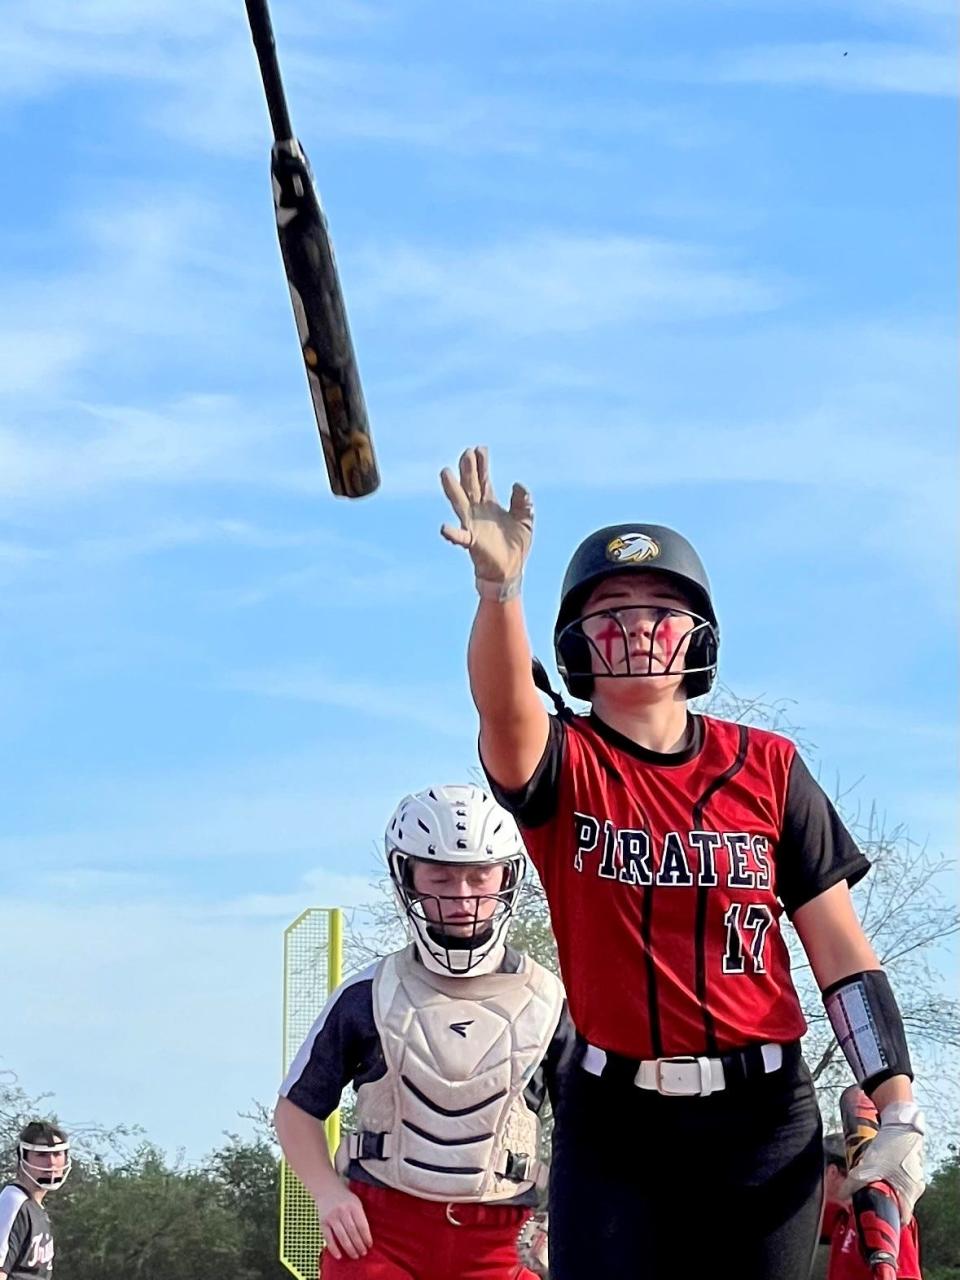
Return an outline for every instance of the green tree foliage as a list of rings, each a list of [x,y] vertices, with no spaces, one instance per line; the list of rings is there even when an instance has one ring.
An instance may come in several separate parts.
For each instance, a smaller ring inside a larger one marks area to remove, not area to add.
[[[943,1162],[932,1177],[924,1195],[918,1203],[916,1209],[921,1241],[921,1262],[925,1280],[960,1280],[960,1152],[954,1146],[948,1159]]]
[[[169,1165],[157,1148],[145,1143],[119,1166],[85,1166],[77,1180],[66,1183],[63,1196],[48,1198],[56,1233],[58,1280],[123,1280],[133,1277],[176,1277],[180,1280],[204,1280],[212,1274],[230,1273],[238,1280],[254,1280],[258,1273],[242,1266],[242,1229],[236,1213],[232,1212],[216,1181],[206,1173]]]

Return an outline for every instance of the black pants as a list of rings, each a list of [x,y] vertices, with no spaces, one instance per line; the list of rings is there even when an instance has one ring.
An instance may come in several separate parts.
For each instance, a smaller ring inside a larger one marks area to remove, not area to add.
[[[704,1098],[667,1097],[593,1076],[574,1065],[557,1099],[550,1186],[550,1280],[767,1280],[806,1280],[816,1245],[821,1210],[823,1157],[821,1123],[810,1074],[803,1061],[795,1061],[766,1077]]]

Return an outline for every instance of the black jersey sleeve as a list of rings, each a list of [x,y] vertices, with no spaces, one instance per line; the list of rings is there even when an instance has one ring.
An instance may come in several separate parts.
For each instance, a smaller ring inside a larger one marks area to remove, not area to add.
[[[521,825],[532,828],[546,824],[555,815],[561,769],[565,747],[565,723],[555,714],[549,717],[548,739],[542,756],[532,776],[525,786],[516,790],[508,790],[499,785],[489,772],[481,759],[490,786],[496,800],[513,815]]]
[[[799,755],[795,754],[790,766],[781,834],[775,853],[777,894],[789,915],[837,883],[844,881],[853,887],[866,873],[871,865],[853,840],[826,794],[812,776]]]
[[[556,1107],[558,1090],[562,1079],[574,1064],[577,1041],[575,1027],[570,1017],[567,1002],[564,1000],[559,1021],[543,1063],[543,1073],[546,1090],[549,1095],[552,1107]]]
[[[333,995],[316,1021],[293,1062],[280,1090],[280,1094],[317,1119],[324,1120],[339,1106],[343,1089],[352,1081],[359,1083],[375,1078],[385,1070],[379,1038],[374,1021],[371,972],[367,972],[343,984]]]

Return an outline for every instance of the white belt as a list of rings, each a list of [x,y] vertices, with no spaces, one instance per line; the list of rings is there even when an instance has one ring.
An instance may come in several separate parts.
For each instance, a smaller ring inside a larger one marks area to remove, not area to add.
[[[632,1084],[642,1089],[653,1090],[665,1096],[704,1096],[721,1091],[726,1087],[723,1065],[721,1058],[695,1057],[689,1056],[640,1061]],[[607,1061],[607,1052],[587,1043],[581,1063],[582,1068],[593,1075],[601,1076]],[[760,1045],[765,1074],[779,1069],[783,1062],[783,1045],[773,1043]]]

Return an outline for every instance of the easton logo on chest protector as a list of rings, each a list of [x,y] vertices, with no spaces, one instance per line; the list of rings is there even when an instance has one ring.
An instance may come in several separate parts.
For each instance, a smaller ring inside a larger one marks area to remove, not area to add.
[[[473,1020],[469,1020],[467,1021],[450,1023],[450,1029],[465,1039],[467,1034],[467,1027],[473,1025]]]

